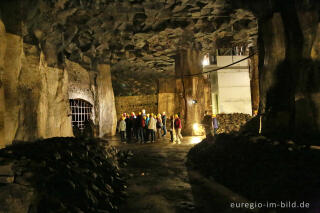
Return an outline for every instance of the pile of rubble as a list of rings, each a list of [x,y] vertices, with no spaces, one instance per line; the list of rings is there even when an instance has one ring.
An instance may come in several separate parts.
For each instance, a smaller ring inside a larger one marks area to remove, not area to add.
[[[126,191],[125,193],[126,185],[124,180],[120,174],[120,166],[125,165],[127,159],[131,156],[131,152],[120,152],[115,148],[106,146],[105,141],[97,140],[84,140],[73,138],[52,138],[40,141],[25,143],[19,143],[0,150],[0,212],[10,213],[15,212],[87,212],[118,212],[118,206],[125,199]]]
[[[217,131],[219,133],[224,133],[237,132],[252,118],[251,115],[247,114],[239,113],[235,113],[231,114],[219,114],[218,113],[217,118],[219,122],[219,127]]]
[[[219,127],[217,131],[218,134],[225,133],[238,132],[246,123],[252,119],[252,116],[248,114],[238,113],[235,113],[231,114],[218,114],[217,117],[219,123]],[[212,119],[210,115],[204,117],[202,124],[207,127],[211,127],[212,125]]]
[[[307,200],[311,202],[320,197],[318,190],[320,186],[319,178],[320,174],[318,163],[320,159],[320,154],[319,150],[309,149],[304,145],[299,145],[295,144],[291,141],[284,141],[280,142],[266,137],[257,135],[224,134],[220,134],[215,137],[203,141],[192,148],[188,154],[187,164],[189,168],[195,169],[199,171],[204,175],[220,183],[251,200],[260,201],[271,200],[275,201],[280,200]]]
[[[217,131],[219,133],[229,133],[234,131],[238,131],[252,118],[251,115],[247,114],[239,113],[235,113],[231,114],[218,114],[217,117],[219,123],[219,127]]]

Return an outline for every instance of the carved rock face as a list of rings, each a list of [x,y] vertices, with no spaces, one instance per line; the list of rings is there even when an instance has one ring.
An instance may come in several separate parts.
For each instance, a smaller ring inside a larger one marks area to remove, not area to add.
[[[78,63],[87,69],[95,69],[97,64],[107,63],[116,64],[126,64],[124,69],[129,69],[144,76],[146,72],[151,81],[157,78],[174,74],[174,59],[177,50],[197,44],[203,53],[214,52],[216,47],[230,47],[237,44],[245,45],[255,43],[257,32],[257,23],[254,15],[249,11],[242,9],[233,9],[231,3],[226,0],[163,0],[151,1],[147,0],[113,1],[102,0],[90,1],[62,0],[51,1],[47,0],[39,0],[36,4],[33,0],[23,1],[15,0],[16,9],[13,3],[0,3],[7,10],[2,13],[11,13],[11,21],[14,12],[21,13],[16,22],[23,21],[21,32],[24,36],[24,42],[39,44],[45,54],[49,66],[57,66],[64,63],[64,57]],[[120,78],[115,74],[120,69],[111,69],[114,76],[113,83]],[[119,86],[119,94],[123,93],[124,88]],[[12,23],[12,31],[16,29]]]

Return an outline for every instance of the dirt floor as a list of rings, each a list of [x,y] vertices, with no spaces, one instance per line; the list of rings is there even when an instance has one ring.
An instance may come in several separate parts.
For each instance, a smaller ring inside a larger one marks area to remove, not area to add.
[[[217,188],[206,180],[200,175],[193,171],[188,171],[185,165],[186,156],[191,147],[203,139],[200,137],[185,137],[181,144],[171,144],[168,140],[164,140],[151,144],[120,144],[118,137],[107,139],[114,145],[123,150],[132,150],[134,156],[130,161],[124,172],[129,175],[128,182],[128,197],[127,201],[120,209],[120,213],[177,213],[200,212],[207,213],[240,212],[245,212],[230,208],[230,200],[227,198],[233,195],[226,190],[222,190],[225,196],[216,193],[212,188]]]

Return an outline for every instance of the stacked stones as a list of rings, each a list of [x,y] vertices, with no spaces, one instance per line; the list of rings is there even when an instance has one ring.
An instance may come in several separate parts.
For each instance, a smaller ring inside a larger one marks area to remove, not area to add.
[[[320,167],[317,165],[320,160],[319,150],[315,149],[308,149],[306,145],[299,145],[290,140],[282,141],[281,142],[261,135],[250,135],[232,134],[220,134],[213,138],[207,139],[193,147],[189,152],[187,162],[188,167],[197,170],[207,177],[212,177],[216,181],[220,183],[250,200],[260,201],[271,200],[308,200],[308,202],[315,201],[309,208],[317,208],[315,197],[319,197],[319,191],[320,183],[319,179],[320,173]]]
[[[236,132],[238,131],[252,118],[251,115],[247,114],[239,113],[235,113],[231,114],[219,114],[218,113],[217,118],[219,122],[219,127],[217,131],[219,133],[230,133],[236,131]]]
[[[127,160],[131,154],[127,152],[120,152],[113,147],[105,147],[104,141],[94,140],[84,140],[73,138],[53,138],[30,143],[21,143],[13,145],[4,149],[0,150],[0,162],[2,166],[0,168],[0,212],[10,213],[17,212],[117,212],[119,203],[124,200],[126,187],[125,182],[120,174],[119,166],[125,165]]]

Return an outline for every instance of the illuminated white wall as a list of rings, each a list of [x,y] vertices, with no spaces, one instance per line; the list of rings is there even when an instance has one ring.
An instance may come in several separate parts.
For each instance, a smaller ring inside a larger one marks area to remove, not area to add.
[[[217,71],[218,81],[218,97],[219,113],[234,113],[236,112],[250,114],[252,113],[251,98],[251,93],[249,73],[248,60],[244,61],[236,64],[228,68]],[[221,67],[242,59],[247,56],[217,56],[217,63],[218,67]]]
[[[222,69],[216,72],[211,74],[212,84],[212,97],[218,97],[216,102],[213,98],[212,109],[213,113],[241,113],[252,114],[251,95],[250,81],[249,74],[248,61],[246,60],[236,64],[228,68]],[[228,65],[232,63],[241,60],[247,56],[217,56],[217,67],[206,68],[209,70],[214,69]]]

